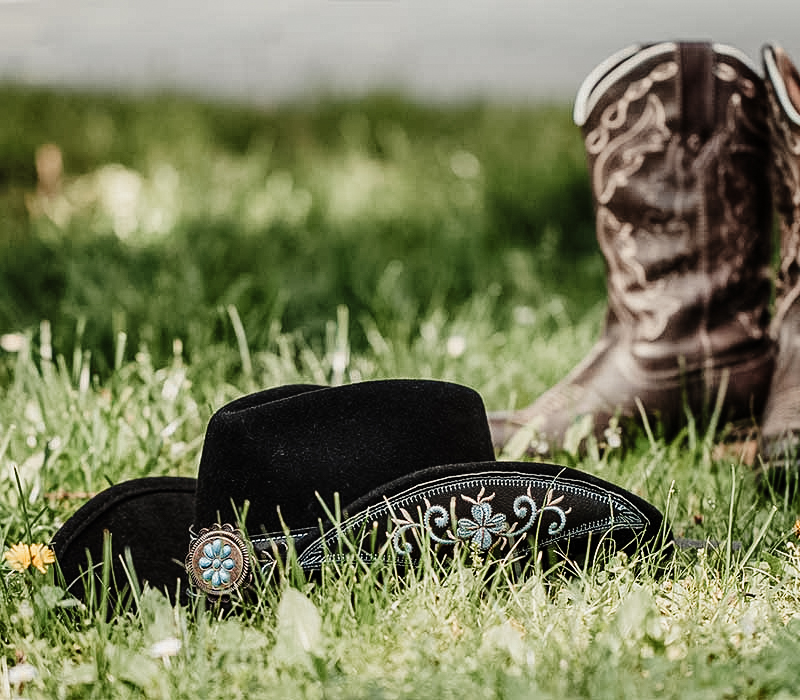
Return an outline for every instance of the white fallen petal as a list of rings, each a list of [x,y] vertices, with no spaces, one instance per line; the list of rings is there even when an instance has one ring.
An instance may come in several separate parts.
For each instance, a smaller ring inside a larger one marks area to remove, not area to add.
[[[182,644],[180,639],[173,637],[169,637],[154,643],[149,649],[149,655],[154,658],[162,658],[162,659],[174,656],[180,652]]]
[[[8,669],[8,679],[9,685],[14,686],[32,681],[37,677],[38,673],[37,669],[32,665],[28,663],[22,663]]]

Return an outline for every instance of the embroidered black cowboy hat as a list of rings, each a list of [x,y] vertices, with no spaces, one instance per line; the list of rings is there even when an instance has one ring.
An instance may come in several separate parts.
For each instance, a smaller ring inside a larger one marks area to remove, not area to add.
[[[237,399],[214,414],[208,425],[197,479],[161,477],[136,479],[109,488],[86,503],[57,532],[52,543],[66,584],[79,597],[86,596],[103,559],[104,533],[109,532],[114,580],[125,583],[130,563],[139,581],[172,594],[191,585],[211,596],[231,594],[247,584],[255,568],[268,566],[293,546],[299,565],[311,571],[342,556],[393,557],[412,562],[426,546],[445,552],[466,546],[480,552],[524,558],[544,549],[585,561],[603,541],[628,552],[642,545],[671,541],[661,512],[641,498],[614,485],[573,469],[544,463],[495,461],[484,405],[476,391],[455,384],[424,380],[383,380],[336,387],[293,385],[271,389]],[[93,574],[84,575],[90,561]]]

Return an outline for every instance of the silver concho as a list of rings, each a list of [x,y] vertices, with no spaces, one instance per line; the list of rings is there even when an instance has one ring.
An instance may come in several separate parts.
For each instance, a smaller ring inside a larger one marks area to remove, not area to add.
[[[233,594],[249,582],[251,569],[250,556],[243,533],[229,524],[220,525],[215,523],[211,528],[203,528],[192,540],[188,554],[185,560],[185,567],[193,585],[206,594],[219,597]]]

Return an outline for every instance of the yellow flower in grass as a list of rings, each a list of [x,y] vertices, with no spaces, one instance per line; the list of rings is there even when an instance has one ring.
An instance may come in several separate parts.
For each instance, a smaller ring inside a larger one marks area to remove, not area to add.
[[[18,543],[4,553],[4,558],[11,568],[17,571],[23,571],[33,566],[43,574],[47,572],[47,566],[55,562],[55,555],[53,551],[49,546],[37,543],[29,545]]]

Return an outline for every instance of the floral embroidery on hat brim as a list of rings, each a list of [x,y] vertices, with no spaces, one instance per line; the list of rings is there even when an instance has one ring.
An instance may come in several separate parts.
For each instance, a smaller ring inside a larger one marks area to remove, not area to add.
[[[345,537],[355,541],[355,550],[362,559],[371,560],[376,556],[375,529],[382,521],[391,524],[384,540],[402,557],[416,558],[423,547],[467,545],[482,553],[505,547],[519,555],[554,545],[624,531],[633,541],[638,535],[654,536],[660,527],[620,489],[607,488],[583,479],[546,475],[532,475],[516,472],[487,472],[447,477],[422,484],[385,499],[383,503],[368,508],[328,531],[299,555],[298,562],[304,569],[315,569],[327,562],[340,559],[340,544]]]
[[[513,502],[513,516],[517,519],[509,525],[509,517],[503,512],[494,513],[491,502],[497,494],[485,495],[485,488],[481,488],[476,498],[460,493],[461,500],[471,504],[470,517],[457,518],[455,530],[451,527],[452,519],[449,510],[440,505],[432,505],[428,499],[424,500],[426,508],[420,520],[415,520],[406,508],[401,508],[401,516],[392,518],[395,527],[391,540],[395,553],[406,556],[412,553],[413,545],[405,539],[412,530],[424,531],[433,543],[444,545],[453,545],[463,542],[480,551],[486,552],[497,546],[501,548],[534,529],[543,514],[550,512],[556,514],[556,519],[547,525],[546,531],[549,536],[557,535],[563,531],[567,523],[567,516],[572,510],[559,507],[565,496],[553,497],[552,489],[546,493],[541,509],[533,498],[529,487],[525,494],[517,495]]]

